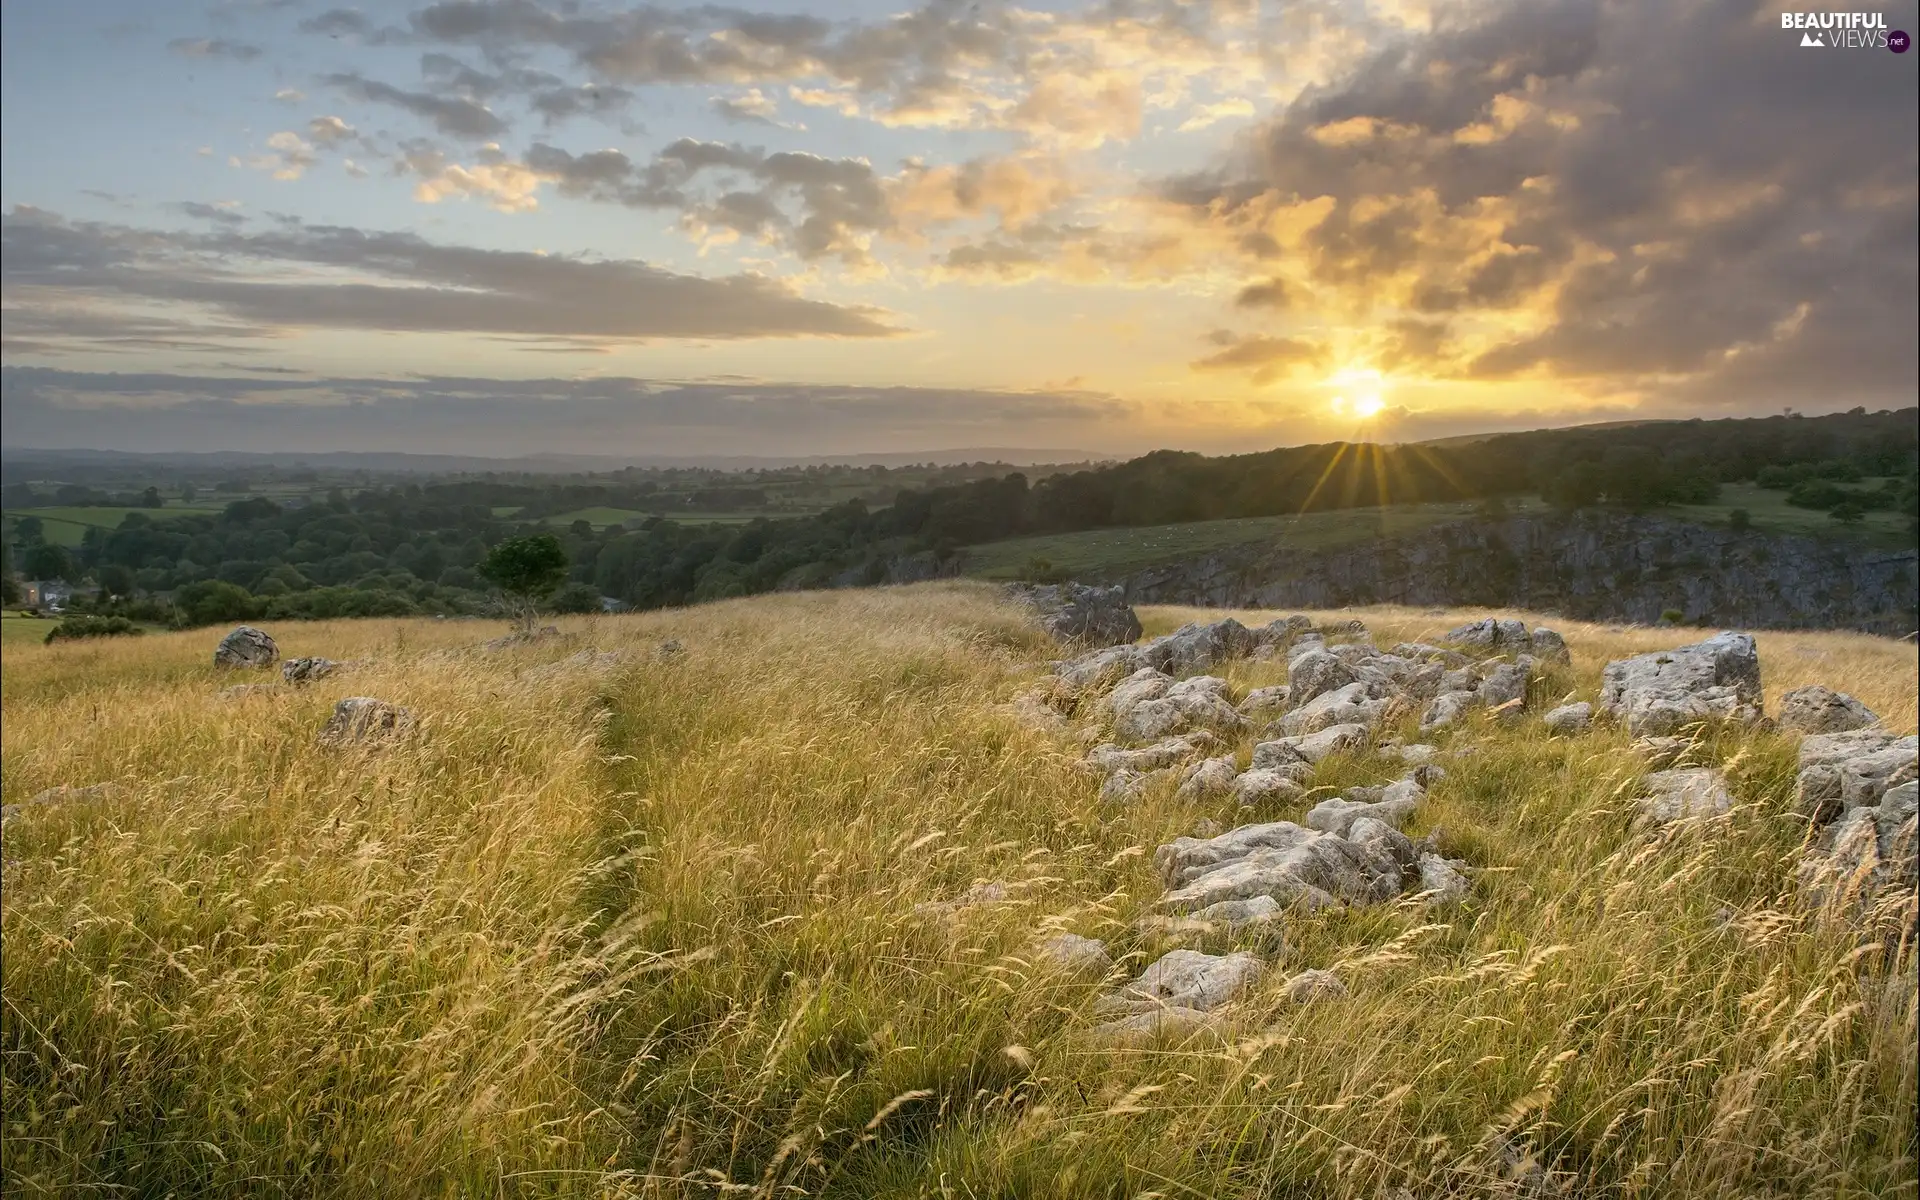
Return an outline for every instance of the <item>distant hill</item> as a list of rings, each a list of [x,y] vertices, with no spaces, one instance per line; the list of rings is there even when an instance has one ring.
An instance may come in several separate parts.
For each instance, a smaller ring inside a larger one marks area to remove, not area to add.
[[[542,454],[511,458],[358,451],[268,453],[235,451],[142,453],[75,448],[45,449],[9,446],[0,450],[0,461],[132,466],[144,464],[189,468],[264,467],[305,467],[398,474],[568,474],[615,471],[627,467],[741,471],[813,466],[909,466],[929,463],[942,466],[980,462],[1001,463],[1017,467],[1052,464],[1087,464],[1114,461],[1111,455],[1088,450],[983,447],[859,454],[796,456],[607,456]]]

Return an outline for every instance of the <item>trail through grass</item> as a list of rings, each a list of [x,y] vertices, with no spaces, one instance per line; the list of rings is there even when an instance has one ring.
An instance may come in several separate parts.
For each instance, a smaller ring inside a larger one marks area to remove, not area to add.
[[[1483,868],[1467,903],[1290,915],[1279,930],[1210,933],[1189,945],[1260,953],[1272,969],[1217,1036],[1121,1051],[1088,1040],[1103,982],[1041,968],[1033,942],[1055,929],[1105,938],[1127,976],[1176,943],[1134,925],[1160,895],[1151,849],[1202,820],[1299,819],[1303,804],[1245,815],[1156,793],[1132,808],[1102,807],[1075,738],[1027,728],[1000,706],[1036,680],[1054,649],[980,584],[764,597],[673,612],[567,620],[574,642],[485,654],[471,647],[498,630],[475,622],[366,621],[276,627],[284,652],[372,660],[317,686],[221,700],[208,631],[91,645],[9,647],[1,690],[8,804],[58,784],[116,783],[113,796],[29,807],[4,827],[4,1006],[0,1013],[8,1194],[675,1196],[1067,1197],[1521,1195],[1497,1168],[1496,1137],[1525,1148],[1585,1196],[1915,1196],[1915,1014],[1911,946],[1810,917],[1791,885],[1803,830],[1790,816],[1793,744],[1769,732],[1715,737],[1741,803],[1724,821],[1651,840],[1630,828],[1631,788],[1645,765],[1612,730],[1570,740],[1478,723],[1410,828]],[[1911,731],[1916,704],[1914,648],[1852,634],[1759,634],[1769,700],[1805,681],[1841,686]],[[1561,623],[1576,661],[1537,686],[1534,707],[1594,691],[1603,660],[1698,635]],[[413,706],[421,728],[386,750],[324,751],[313,740],[333,700],[362,693]],[[1304,966],[1335,969],[1354,993],[1340,1003],[1288,1008],[1277,985]],[[1435,635],[1467,615],[1355,609],[1381,643]],[[1312,798],[1399,774],[1380,758],[1329,761]],[[1008,897],[943,918],[914,912],[990,880]],[[1284,677],[1279,666],[1244,661],[1226,672],[1236,691]],[[623,655],[609,667],[567,660],[584,645]],[[1196,614],[1149,609],[1150,634]]]

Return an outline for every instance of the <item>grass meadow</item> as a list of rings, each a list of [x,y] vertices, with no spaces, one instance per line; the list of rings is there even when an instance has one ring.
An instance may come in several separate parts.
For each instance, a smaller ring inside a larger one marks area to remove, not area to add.
[[[1321,795],[1401,773],[1369,754],[1327,761],[1307,802],[1244,815],[1158,793],[1128,808],[1102,807],[1076,735],[1030,728],[1002,706],[1040,680],[1055,649],[985,584],[949,583],[867,591],[783,594],[665,612],[562,620],[573,641],[491,653],[476,648],[499,627],[465,621],[381,620],[273,626],[284,653],[368,661],[314,686],[222,699],[209,630],[46,647],[8,641],[0,689],[7,804],[57,785],[116,784],[108,793],[22,808],[0,834],[0,1067],[6,1195],[393,1197],[1400,1197],[1912,1197],[1916,1195],[1916,1015],[1910,896],[1857,925],[1814,916],[1792,884],[1805,830],[1791,815],[1794,743],[1766,731],[1708,736],[1741,801],[1728,816],[1652,837],[1632,828],[1632,789],[1646,765],[1612,729],[1573,739],[1469,722],[1446,745],[1467,745],[1408,827],[1481,868],[1467,902],[1293,914],[1277,927],[1189,935],[1193,948],[1258,952],[1273,968],[1212,1034],[1120,1050],[1088,1038],[1096,998],[1176,943],[1137,922],[1161,894],[1151,851],[1200,820],[1295,819]],[[1845,688],[1909,732],[1917,709],[1914,646],[1848,633],[1760,633],[1768,697],[1809,681]],[[1560,623],[1575,660],[1536,685],[1533,707],[1594,693],[1605,659],[1693,640],[1698,631]],[[314,738],[336,699],[369,694],[412,706],[419,723],[385,748],[323,749]],[[1060,929],[1105,939],[1118,961],[1106,981],[1043,968],[1033,943]],[[1378,643],[1434,635],[1472,614],[1363,609]],[[1350,998],[1290,1008],[1278,984],[1307,966],[1338,972]],[[1007,898],[940,918],[914,909],[1001,881]],[[1543,1192],[1503,1171],[1498,1147],[1518,1148],[1554,1174]],[[1226,672],[1236,690],[1283,678],[1282,666],[1244,661]],[[622,656],[606,668],[561,663],[584,646]],[[1198,614],[1144,609],[1149,634]]]

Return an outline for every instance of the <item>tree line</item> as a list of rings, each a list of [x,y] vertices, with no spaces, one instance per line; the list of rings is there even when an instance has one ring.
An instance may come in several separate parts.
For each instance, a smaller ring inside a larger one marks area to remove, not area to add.
[[[598,529],[581,519],[553,532],[568,565],[550,603],[564,611],[597,611],[606,597],[635,608],[654,608],[769,591],[880,581],[899,560],[918,557],[936,571],[969,545],[1024,535],[1436,501],[1497,500],[1535,493],[1564,508],[1606,505],[1634,509],[1713,501],[1724,483],[1747,481],[1788,491],[1788,501],[1847,515],[1873,507],[1903,511],[1912,527],[1916,506],[1916,411],[1659,423],[1517,433],[1437,446],[1335,443],[1218,457],[1163,450],[1117,465],[1029,477],[1016,471],[944,486],[900,489],[885,506],[854,499],[813,515],[724,525],[653,517]],[[496,600],[479,569],[492,547],[533,529],[524,514],[576,509],[587,485],[561,479],[494,484],[455,480],[332,492],[300,507],[258,497],[229,502],[218,514],[127,514],[116,529],[90,529],[75,551],[50,544],[31,516],[14,521],[7,550],[31,578],[88,579],[98,587],[98,612],[191,625],[255,617],[289,618],[483,612]],[[513,517],[496,516],[501,487],[527,501]],[[1868,477],[1893,482],[1869,489]]]

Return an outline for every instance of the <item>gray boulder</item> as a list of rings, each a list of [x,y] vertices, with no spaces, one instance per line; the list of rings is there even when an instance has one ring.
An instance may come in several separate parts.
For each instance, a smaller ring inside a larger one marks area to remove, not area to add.
[[[1190,801],[1230,795],[1239,774],[1233,756],[1223,756],[1204,760],[1189,767],[1183,775],[1181,783],[1176,792],[1176,798]]]
[[[1424,733],[1448,727],[1458,722],[1472,711],[1483,706],[1484,703],[1477,689],[1445,691],[1436,696],[1423,713],[1420,722],[1420,729]]]
[[[1561,634],[1549,628],[1539,627],[1533,630],[1529,638],[1531,653],[1539,659],[1564,665],[1571,663],[1570,649]]]
[[[1490,708],[1501,708],[1508,705],[1514,706],[1509,711],[1516,712],[1524,702],[1528,683],[1535,661],[1531,656],[1523,655],[1511,662],[1494,665],[1484,673],[1476,690],[1482,704]]]
[[[1467,864],[1459,860],[1449,860],[1432,853],[1422,853],[1417,862],[1420,891],[1426,895],[1430,904],[1438,905],[1459,902],[1471,892],[1471,885],[1463,871]]]
[[[1036,954],[1040,961],[1061,971],[1086,974],[1103,973],[1111,967],[1112,961],[1106,946],[1101,941],[1069,933],[1060,933],[1048,937],[1039,944]]]
[[[1285,981],[1281,988],[1282,997],[1291,1003],[1304,1005],[1322,1001],[1329,1001],[1347,998],[1350,993],[1345,984],[1329,970],[1309,969],[1298,973]]]
[[[1247,656],[1255,648],[1255,635],[1237,620],[1226,618],[1209,624],[1191,623],[1170,634],[1154,639],[1140,647],[1141,660],[1148,665],[1167,672],[1177,674],[1208,669],[1220,663]]]
[[[1643,782],[1645,796],[1640,802],[1640,809],[1646,820],[1657,825],[1679,820],[1714,816],[1726,813],[1732,806],[1733,798],[1727,786],[1724,774],[1718,768],[1678,768],[1650,773]]]
[[[1377,904],[1400,894],[1404,873],[1390,847],[1379,841],[1359,843],[1285,822],[1268,824],[1247,826],[1203,842],[1184,838],[1158,848],[1154,859],[1170,889],[1161,899],[1161,907],[1174,912],[1192,912],[1223,901],[1269,896],[1282,905],[1328,906],[1340,903]]]
[[[1237,707],[1242,715],[1250,718],[1281,713],[1286,709],[1290,700],[1290,688],[1286,685],[1273,685],[1252,689]]]
[[[1797,811],[1817,824],[1825,824],[1856,808],[1877,806],[1889,790],[1920,776],[1920,739],[1911,734],[1900,738],[1880,730],[1866,729],[1808,736],[1799,744]]]
[[[1305,823],[1312,829],[1345,836],[1359,819],[1370,818],[1397,830],[1411,817],[1426,792],[1409,778],[1388,786],[1379,800],[1371,802],[1334,797],[1318,803],[1306,814]]]
[[[1242,807],[1250,807],[1266,803],[1290,800],[1304,793],[1303,777],[1310,774],[1311,768],[1302,762],[1285,768],[1259,768],[1240,773],[1233,781],[1228,794]]]
[[[1226,682],[1211,675],[1162,684],[1160,678],[1141,678],[1148,673],[1144,670],[1117,689],[1110,703],[1115,715],[1115,733],[1128,740],[1145,741],[1189,729],[1210,728],[1233,730],[1242,727],[1244,719],[1225,697]]]
[[[1117,1046],[1133,1046],[1156,1042],[1180,1042],[1212,1028],[1213,1021],[1209,1014],[1181,1006],[1167,1006],[1138,1013],[1098,1025],[1090,1033],[1097,1042]]]
[[[1888,888],[1911,893],[1920,883],[1920,837],[1916,837],[1916,815],[1920,810],[1920,782],[1910,780],[1889,789],[1877,805],[1858,807],[1848,812],[1825,833],[1816,852],[1802,864],[1802,881],[1814,887],[1828,903],[1869,903]]]
[[[382,742],[401,736],[412,727],[413,719],[410,709],[371,697],[349,697],[339,701],[319,736],[322,744],[336,746]]]
[[[1204,1013],[1220,1008],[1258,980],[1265,972],[1264,964],[1251,954],[1211,955],[1179,948],[1164,955],[1100,1005],[1104,1010],[1140,1013],[1166,1008],[1181,1008]]]
[[[1138,648],[1131,645],[1119,645],[1092,651],[1077,658],[1055,664],[1055,673],[1074,689],[1099,687],[1130,675],[1142,668]]]
[[[299,685],[313,682],[333,674],[344,665],[328,658],[314,656],[289,659],[281,663],[282,678],[286,683]]]
[[[1531,649],[1531,641],[1525,624],[1517,620],[1488,617],[1450,631],[1442,639],[1448,643],[1486,650]]]
[[[1544,715],[1543,722],[1549,732],[1561,735],[1573,735],[1586,732],[1592,721],[1592,705],[1585,701],[1555,707]]]
[[[1372,729],[1393,705],[1389,700],[1371,698],[1367,683],[1356,682],[1329,692],[1325,692],[1283,716],[1274,725],[1283,735],[1298,736],[1314,733],[1334,725],[1356,724]]]
[[[1854,697],[1819,685],[1811,685],[1790,691],[1781,698],[1778,720],[1779,727],[1811,734],[1827,734],[1864,729],[1879,723],[1879,717]]]
[[[1244,900],[1222,901],[1192,913],[1192,919],[1224,924],[1229,931],[1279,920],[1283,914],[1283,907],[1270,896],[1259,896]]]
[[[1141,772],[1173,766],[1197,755],[1216,744],[1217,739],[1203,730],[1175,737],[1165,738],[1148,746],[1135,749],[1124,749],[1112,743],[1104,743],[1089,750],[1084,758],[1087,765],[1098,772],[1109,774],[1124,769]]]
[[[1632,734],[1665,734],[1707,719],[1754,723],[1763,714],[1759,660],[1753,638],[1745,633],[1725,632],[1700,643],[1611,662],[1605,666],[1599,704],[1601,710],[1624,722]]]
[[[1288,671],[1289,700],[1295,705],[1304,705],[1323,694],[1337,690],[1359,681],[1359,676],[1351,665],[1324,649],[1311,649],[1290,661]]]
[[[1033,608],[1042,627],[1058,641],[1094,646],[1108,646],[1135,642],[1143,631],[1136,614],[1126,601],[1124,589],[1118,586],[1099,587],[1069,582],[1056,585],[1034,586],[1017,585],[1008,591],[1011,596]]]
[[[213,654],[214,666],[228,669],[265,669],[271,667],[280,657],[277,644],[271,636],[256,627],[243,625],[235,628],[220,641]]]

